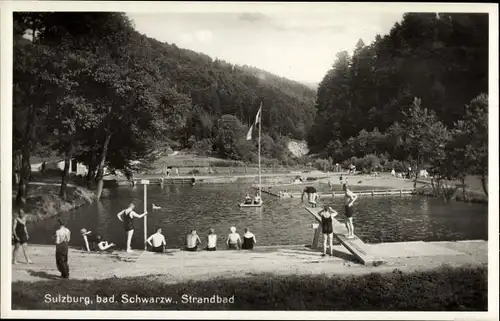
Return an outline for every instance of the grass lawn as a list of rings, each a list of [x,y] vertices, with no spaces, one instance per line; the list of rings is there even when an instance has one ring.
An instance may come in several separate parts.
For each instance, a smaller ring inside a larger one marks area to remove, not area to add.
[[[89,280],[63,280],[31,282],[16,282],[12,284],[12,309],[28,309],[137,310],[158,310],[162,309],[181,310],[359,310],[396,311],[400,310],[415,311],[487,311],[487,266],[455,268],[445,267],[429,272],[402,273],[398,270],[383,274],[376,273],[359,276],[281,276],[262,274],[234,279],[216,279],[209,281],[194,281],[175,284],[168,284],[161,282],[167,276],[146,276],[123,279]],[[187,302],[188,296],[209,298],[215,295],[228,298],[234,297],[234,303],[205,303]],[[88,302],[66,303],[46,303],[56,298],[58,294],[75,298],[87,298]],[[130,302],[137,296],[144,299],[151,298],[171,298],[171,302],[142,303]],[[96,303],[97,297],[115,297],[115,303]],[[123,295],[128,295],[129,303],[125,302]]]

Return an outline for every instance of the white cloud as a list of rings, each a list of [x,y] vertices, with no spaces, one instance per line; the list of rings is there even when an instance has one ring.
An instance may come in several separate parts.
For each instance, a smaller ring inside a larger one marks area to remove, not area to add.
[[[209,30],[205,30],[199,30],[195,32],[195,36],[198,41],[204,43],[209,43],[211,42],[213,38],[213,33]]]

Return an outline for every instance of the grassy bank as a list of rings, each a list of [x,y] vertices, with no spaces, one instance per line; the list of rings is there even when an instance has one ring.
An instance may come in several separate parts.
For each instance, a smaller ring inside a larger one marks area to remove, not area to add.
[[[36,185],[34,184],[29,186],[29,191],[28,196],[26,199],[26,205],[22,208],[26,211],[28,221],[35,221],[47,218],[52,217],[62,212],[68,211],[81,206],[92,203],[94,200],[94,193],[86,188],[78,186],[67,186],[67,196],[65,200],[61,199],[59,195],[60,186],[56,185]],[[14,205],[15,200],[16,190],[14,190],[12,200]]]
[[[428,272],[403,273],[398,270],[382,274],[376,273],[360,276],[281,276],[262,274],[234,279],[216,279],[209,281],[186,282],[177,284],[167,284],[159,282],[155,276],[149,276],[121,279],[116,278],[103,280],[63,280],[32,282],[13,282],[12,287],[12,308],[16,309],[109,310],[157,310],[161,309],[174,310],[355,310],[364,311],[368,310],[447,311],[487,311],[487,266],[475,267],[469,266],[459,268],[444,267]],[[186,303],[187,295],[195,297],[234,297],[234,303]],[[133,298],[137,296],[142,298],[157,297],[171,298],[172,302],[148,303],[124,302],[123,295]],[[83,298],[88,297],[88,302],[66,303],[46,302],[50,299],[55,298],[59,295]],[[97,297],[115,297],[115,303],[96,303]]]

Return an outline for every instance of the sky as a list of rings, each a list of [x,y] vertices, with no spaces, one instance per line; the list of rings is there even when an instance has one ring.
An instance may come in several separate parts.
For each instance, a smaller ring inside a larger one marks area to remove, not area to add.
[[[335,60],[336,53],[345,50],[351,52],[360,37],[367,44],[372,42],[377,34],[386,34],[394,24],[402,19],[402,12],[352,12],[321,10],[300,12],[265,12],[181,12],[159,13],[127,13],[139,32],[163,42],[174,43],[179,47],[189,49],[239,65],[250,65],[290,79],[305,83],[319,83]]]

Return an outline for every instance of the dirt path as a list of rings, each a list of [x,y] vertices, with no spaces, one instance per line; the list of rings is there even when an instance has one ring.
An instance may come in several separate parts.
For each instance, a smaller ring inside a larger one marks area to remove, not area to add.
[[[119,278],[150,275],[162,282],[172,283],[189,280],[204,280],[216,277],[238,277],[264,273],[285,275],[290,274],[301,274],[305,275],[326,274],[356,275],[377,272],[391,272],[395,270],[409,271],[433,269],[444,264],[453,266],[488,264],[487,241],[465,241],[463,242],[413,242],[373,244],[369,246],[373,254],[383,258],[388,262],[378,267],[359,265],[343,246],[334,246],[334,256],[322,258],[319,251],[302,246],[262,247],[251,252],[222,250],[214,252],[201,251],[196,253],[173,250],[160,254],[138,251],[130,253],[116,251],[112,253],[88,253],[72,248],[69,254],[70,274],[73,279],[102,279],[115,277]],[[30,245],[31,259],[36,263],[32,264],[20,263],[12,266],[12,281],[34,281],[50,279],[57,279],[59,274],[55,265],[54,246]]]

